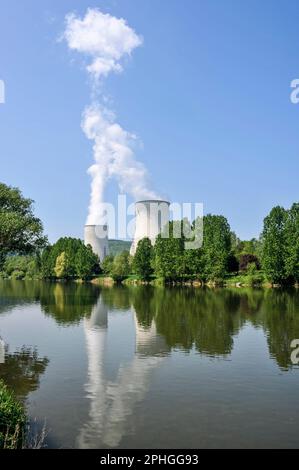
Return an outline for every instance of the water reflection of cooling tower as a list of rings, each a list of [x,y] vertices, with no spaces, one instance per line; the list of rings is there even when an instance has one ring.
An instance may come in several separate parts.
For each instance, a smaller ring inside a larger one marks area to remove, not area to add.
[[[130,363],[124,363],[121,356],[119,360],[119,367],[116,379],[112,381],[106,378],[105,369],[105,356],[108,330],[107,309],[100,296],[96,306],[95,306],[89,319],[85,319],[85,332],[88,361],[88,378],[86,386],[87,397],[90,401],[89,415],[88,420],[81,430],[78,440],[80,448],[86,448],[117,447],[132,424],[131,420],[136,404],[142,401],[149,388],[152,371],[160,365],[169,348],[163,338],[157,334],[154,322],[147,330],[139,325],[134,311],[133,310],[136,332],[136,348],[135,353]],[[114,348],[117,352],[117,343]]]
[[[104,329],[108,327],[108,309],[102,299],[102,296],[100,295],[98,300],[97,303],[92,310],[90,317],[85,320],[87,329],[89,330],[98,329],[96,328]]]
[[[136,354],[139,356],[164,356],[168,354],[170,350],[170,348],[167,344],[164,337],[158,334],[156,329],[156,325],[153,320],[150,327],[144,327],[138,323],[137,317],[135,313],[136,344]]]
[[[104,375],[104,356],[106,345],[108,321],[108,310],[100,295],[96,305],[93,309],[89,318],[85,318],[84,325],[88,362],[88,379],[85,387],[88,398],[90,402],[89,420],[82,429],[79,438],[79,448],[89,448],[91,441],[95,439],[97,443],[103,433],[105,416],[106,398],[106,381]]]

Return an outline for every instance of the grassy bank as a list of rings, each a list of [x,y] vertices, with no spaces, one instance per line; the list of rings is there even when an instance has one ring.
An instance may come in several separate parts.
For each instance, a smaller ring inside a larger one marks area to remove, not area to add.
[[[26,415],[22,404],[18,402],[12,393],[8,389],[2,380],[0,380],[0,449],[15,449],[22,448],[24,439],[26,420]]]
[[[179,280],[167,280],[153,276],[147,281],[143,280],[137,275],[130,275],[121,281],[115,281],[110,277],[104,275],[96,278],[91,282],[101,285],[110,286],[108,285],[120,284],[132,286],[133,285],[142,285],[161,286],[165,285],[178,286],[185,286],[200,287],[204,286],[213,287],[265,287],[276,287],[276,285],[271,285],[266,279],[262,271],[255,274],[241,274],[231,275],[217,281],[210,281],[204,282],[199,279],[186,277]]]

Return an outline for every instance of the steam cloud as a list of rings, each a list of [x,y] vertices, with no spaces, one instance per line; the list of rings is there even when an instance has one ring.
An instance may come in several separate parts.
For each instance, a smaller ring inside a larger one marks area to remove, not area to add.
[[[114,177],[118,182],[121,191],[125,191],[131,194],[135,200],[159,198],[154,192],[148,189],[147,180],[147,171],[143,164],[137,161],[134,156],[133,147],[136,136],[123,129],[116,121],[115,115],[98,101],[94,100],[92,104],[84,109],[81,126],[87,138],[94,141],[93,152],[95,162],[88,171],[92,178],[91,189],[91,196],[87,224],[97,224],[102,222],[102,206],[105,187],[108,179]],[[108,14],[104,14],[97,9],[88,9],[83,19],[73,13],[66,15],[66,26],[63,37],[67,42],[69,48],[83,54],[92,60],[86,67],[87,72],[91,76],[94,89],[100,90],[102,79],[112,72],[119,72],[123,71],[122,59],[130,55],[134,49],[142,44],[142,38],[136,34],[134,30],[129,27],[124,19],[119,19]]]

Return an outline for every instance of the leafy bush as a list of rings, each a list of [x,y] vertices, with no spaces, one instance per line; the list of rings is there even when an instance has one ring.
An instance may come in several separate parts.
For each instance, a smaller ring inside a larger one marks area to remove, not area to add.
[[[260,268],[260,264],[258,259],[255,255],[247,253],[248,254],[241,254],[239,260],[239,269],[240,271],[244,271],[248,270],[249,266],[252,265],[253,265],[258,269]]]
[[[262,284],[265,280],[263,273],[259,271],[258,271],[254,273],[251,273],[246,276],[248,285],[253,286],[257,286]]]
[[[13,279],[20,279],[27,278],[31,279],[37,277],[39,273],[37,258],[36,256],[22,256],[12,255],[7,257],[3,265],[3,275],[0,276],[4,278],[10,277]]]
[[[2,380],[0,380],[0,449],[14,449],[21,448],[22,446],[26,421],[26,416],[22,404],[17,401],[13,395],[8,389]]]
[[[113,255],[108,255],[103,261],[101,264],[101,267],[104,274],[108,276],[111,275],[113,267],[114,257]]]
[[[123,252],[115,256],[112,267],[111,274],[112,277],[115,281],[120,282],[126,278],[129,275],[130,271],[130,256],[128,251],[123,251]]]
[[[139,275],[141,279],[145,280],[149,280],[153,272],[152,263],[153,265],[153,249],[151,241],[149,238],[146,237],[140,240],[139,240],[133,262],[133,268],[135,273]]]
[[[24,279],[25,275],[25,272],[23,271],[16,270],[12,272],[11,277],[11,278],[16,280],[20,280]]]

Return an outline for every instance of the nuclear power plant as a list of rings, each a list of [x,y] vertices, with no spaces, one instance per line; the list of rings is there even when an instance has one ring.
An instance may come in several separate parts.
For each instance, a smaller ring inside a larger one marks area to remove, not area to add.
[[[150,239],[153,245],[154,245],[157,236],[169,222],[169,210],[170,202],[163,200],[143,200],[135,203],[135,232],[133,241],[130,250],[130,254],[134,256],[139,241],[146,237]],[[93,252],[99,256],[101,262],[109,255],[108,232],[108,225],[85,225],[84,234],[84,239],[85,245],[91,245]]]
[[[99,258],[101,263],[109,253],[108,234],[108,225],[85,225],[84,232],[84,241],[85,245],[91,245],[93,251]]]
[[[135,207],[135,234],[133,242],[130,251],[131,256],[135,254],[138,243],[142,238],[148,237],[154,245],[157,236],[169,221],[169,208],[170,204],[168,201],[160,200],[144,200],[136,202]]]

